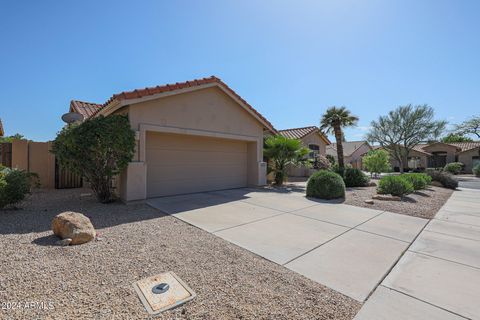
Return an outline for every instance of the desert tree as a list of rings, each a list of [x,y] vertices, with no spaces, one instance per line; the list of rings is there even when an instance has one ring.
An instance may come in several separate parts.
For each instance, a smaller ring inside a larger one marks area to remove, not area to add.
[[[410,104],[409,105],[401,106],[390,112],[385,116],[380,116],[377,121],[371,121],[371,129],[367,135],[367,140],[373,143],[377,142],[386,150],[388,150],[392,158],[398,161],[402,173],[407,164],[407,159],[410,152],[418,143],[437,139],[444,130],[446,126],[446,121],[438,121],[434,120],[434,112],[433,108],[427,105],[418,105],[414,106]]]
[[[345,167],[344,160],[343,145],[344,137],[343,128],[357,125],[358,117],[352,115],[350,111],[344,106],[340,107],[332,106],[326,110],[320,121],[320,129],[327,133],[334,134],[336,141],[337,156],[338,160],[339,171],[342,175]]]
[[[474,135],[478,138],[480,139],[480,116],[475,116],[470,119],[465,121],[460,124],[456,125],[454,129],[454,132],[460,135]]]
[[[441,141],[442,142],[447,143],[466,142],[471,142],[474,140],[470,138],[463,135],[453,133],[449,133],[449,134],[442,138]]]

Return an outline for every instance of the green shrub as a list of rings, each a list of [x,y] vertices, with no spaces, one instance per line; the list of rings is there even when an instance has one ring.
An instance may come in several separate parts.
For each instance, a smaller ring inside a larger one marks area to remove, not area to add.
[[[400,176],[410,182],[413,186],[414,190],[418,190],[425,189],[431,182],[431,177],[426,174],[422,173],[407,173]]]
[[[362,187],[367,186],[370,180],[368,176],[363,173],[360,169],[352,168],[346,168],[344,172],[344,180],[346,187]]]
[[[11,169],[7,169],[0,170],[0,209],[5,207],[14,205],[24,200],[27,195],[30,194],[30,191],[33,179],[35,175],[26,172],[21,170]]]
[[[308,197],[313,197],[323,199],[333,199],[345,197],[345,184],[341,176],[331,171],[322,170],[313,174],[309,179],[307,183],[307,188],[306,193]]]
[[[445,171],[455,175],[459,174],[463,169],[464,165],[464,164],[460,162],[454,162],[450,163],[449,162],[446,166],[445,164],[444,171]]]
[[[413,192],[414,188],[411,182],[401,176],[395,176],[386,176],[380,179],[379,184],[376,191],[380,194],[390,194],[394,196],[399,196],[401,197],[408,194]]]
[[[107,203],[113,201],[116,197],[112,183],[112,178],[120,173],[128,167],[128,164],[133,158],[135,150],[135,132],[132,130],[127,115],[110,115],[106,117],[100,116],[87,120],[80,124],[65,126],[57,136],[52,147],[52,151],[61,166],[74,172],[86,178],[90,185],[98,200],[103,203]]]
[[[477,164],[477,165],[473,167],[472,172],[475,176],[480,177],[480,164]]]
[[[443,187],[452,189],[456,189],[458,186],[458,182],[453,176],[453,175],[447,172],[440,171],[434,170],[427,170],[426,173],[431,177],[433,181],[436,181],[442,184]]]

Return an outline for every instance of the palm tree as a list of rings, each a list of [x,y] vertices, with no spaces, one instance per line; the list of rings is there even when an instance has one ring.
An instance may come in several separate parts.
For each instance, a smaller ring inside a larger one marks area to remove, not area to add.
[[[270,136],[265,140],[264,147],[264,156],[268,159],[269,169],[274,172],[275,185],[282,185],[286,179],[288,166],[289,164],[297,165],[306,164],[308,161],[307,156],[310,151],[302,145],[301,141],[296,139],[291,139],[281,136]]]
[[[342,128],[356,125],[358,121],[358,117],[352,115],[350,111],[344,106],[340,107],[333,106],[328,108],[325,113],[322,117],[320,123],[320,129],[326,133],[335,134],[337,154],[340,173],[344,174],[343,173],[345,165],[344,163],[343,144],[344,138]]]

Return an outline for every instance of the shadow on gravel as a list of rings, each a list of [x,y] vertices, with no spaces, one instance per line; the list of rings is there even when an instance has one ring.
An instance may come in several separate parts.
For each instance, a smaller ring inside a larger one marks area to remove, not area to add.
[[[42,246],[56,246],[56,244],[55,243],[61,239],[52,234],[52,235],[45,236],[38,238],[31,242],[34,244]]]
[[[120,202],[105,204],[98,203],[94,197],[81,197],[80,194],[86,190],[78,189],[71,189],[69,190],[49,190],[34,193],[26,202],[22,204],[22,209],[16,210],[0,210],[0,235],[5,234],[23,234],[50,231],[53,218],[60,213],[67,211],[72,211],[81,213],[89,218],[96,229],[100,229],[118,225],[165,217],[167,215],[144,204],[136,204],[126,205]],[[47,237],[37,239],[39,244],[50,245],[51,239]]]

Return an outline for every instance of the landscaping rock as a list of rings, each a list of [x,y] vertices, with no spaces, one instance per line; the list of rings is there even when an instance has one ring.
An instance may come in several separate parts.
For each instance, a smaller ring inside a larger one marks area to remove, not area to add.
[[[376,200],[393,201],[401,201],[401,198],[397,196],[387,195],[375,195],[371,197]]]
[[[63,212],[55,217],[52,222],[52,229],[54,234],[65,240],[67,239],[71,239],[71,242],[68,244],[76,245],[86,243],[94,239],[96,234],[95,230],[89,218],[80,213],[72,212]]]
[[[373,187],[378,185],[374,182],[372,181],[371,181],[366,185],[369,187]]]
[[[374,204],[374,200],[370,199],[368,199],[364,201],[365,203],[370,204]]]

